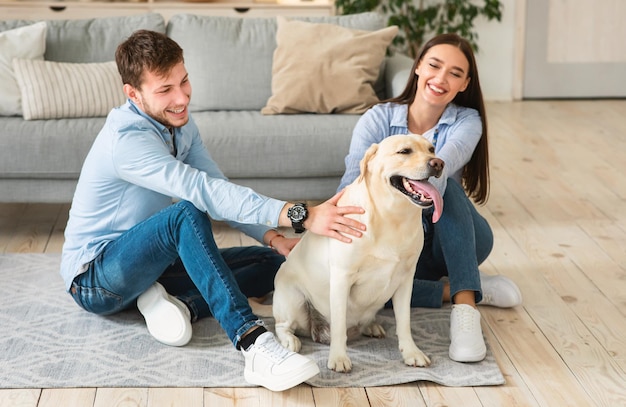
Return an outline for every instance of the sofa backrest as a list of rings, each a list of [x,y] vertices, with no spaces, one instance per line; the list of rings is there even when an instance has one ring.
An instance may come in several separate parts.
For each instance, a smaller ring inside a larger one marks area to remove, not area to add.
[[[137,15],[118,17],[110,17],[87,19],[47,20],[46,51],[43,59],[52,61],[81,63],[92,62],[105,62],[114,60],[115,51],[118,45],[135,31],[142,28],[165,33],[166,29],[164,18],[157,12]],[[0,32],[34,23],[36,21],[22,20],[0,21]]]
[[[137,15],[86,19],[48,20],[45,59],[49,61],[82,63],[112,61],[118,45],[137,29],[148,29],[165,33],[176,41],[184,50],[185,62],[193,87],[193,94],[190,109],[194,111],[217,110],[259,110],[265,106],[272,93],[271,88],[273,55],[276,45],[277,22],[275,17],[261,18],[243,18],[179,14],[172,17],[166,25],[164,18],[158,12]],[[362,13],[353,15],[318,17],[298,17],[298,19],[309,22],[337,24],[347,28],[374,31],[386,27],[386,18],[381,13]],[[33,20],[0,20],[0,32],[35,23]],[[374,89],[381,98],[385,96],[384,66]]]
[[[190,107],[191,111],[216,110],[259,110],[264,107],[272,93],[271,88],[273,54],[276,47],[276,37],[277,24],[275,18],[241,18],[180,14],[172,17],[167,24],[167,34],[184,49],[185,63],[192,84],[193,94]],[[380,13],[361,13],[356,15],[298,18],[309,22],[338,24],[347,28],[373,31],[386,27],[386,18]]]

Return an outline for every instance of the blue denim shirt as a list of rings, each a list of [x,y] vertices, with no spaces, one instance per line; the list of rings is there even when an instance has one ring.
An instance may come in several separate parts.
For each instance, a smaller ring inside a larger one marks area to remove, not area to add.
[[[443,196],[447,185],[447,179],[452,178],[461,183],[463,168],[469,161],[481,137],[482,131],[482,124],[478,110],[449,104],[442,115],[436,127],[438,135],[435,150],[436,155],[445,162],[444,170],[440,178],[433,178],[429,180]],[[408,104],[384,103],[374,106],[363,114],[355,126],[352,137],[349,152],[345,159],[346,170],[343,176],[338,190],[342,189],[354,181],[360,173],[359,163],[366,151],[372,144],[381,142],[385,138],[393,135],[408,134]],[[426,132],[423,136],[433,143],[434,130]]]
[[[278,225],[278,219],[285,202],[260,195],[251,189],[230,183],[218,167],[203,144],[197,127],[191,115],[187,124],[174,130],[174,138],[167,128],[144,113],[130,101],[122,106],[111,111],[103,128],[95,140],[84,162],[74,196],[65,233],[61,265],[61,274],[68,290],[75,277],[86,269],[85,265],[93,261],[108,243],[118,238],[122,233],[173,203],[171,199],[188,200],[215,220],[225,221],[245,233],[261,242],[266,231]]]

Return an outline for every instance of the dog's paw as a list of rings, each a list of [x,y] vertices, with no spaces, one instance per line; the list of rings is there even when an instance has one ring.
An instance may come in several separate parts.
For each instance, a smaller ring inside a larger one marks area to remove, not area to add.
[[[294,352],[299,352],[301,347],[301,343],[300,339],[296,336],[288,323],[282,322],[277,322],[275,325],[275,329],[276,335],[278,339],[282,346]]]
[[[420,367],[425,367],[431,364],[431,360],[418,348],[416,347],[410,351],[401,351],[405,364],[409,366]]]
[[[350,372],[352,368],[352,364],[350,359],[346,354],[341,356],[335,357],[330,356],[328,360],[327,367],[331,370],[341,373],[346,373]]]
[[[384,338],[386,335],[386,333],[383,327],[379,324],[375,322],[363,327],[361,331],[362,335],[370,337],[380,338]]]
[[[287,334],[285,335],[284,335],[280,338],[282,346],[293,352],[299,352],[301,348],[301,343],[300,339],[296,336],[292,334]]]

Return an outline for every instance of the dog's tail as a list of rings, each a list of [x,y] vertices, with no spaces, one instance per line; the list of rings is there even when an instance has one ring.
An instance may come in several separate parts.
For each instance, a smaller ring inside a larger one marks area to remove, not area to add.
[[[264,304],[264,298],[249,297],[248,300],[250,306],[253,312],[256,316],[263,317],[273,317],[273,308],[271,304]]]

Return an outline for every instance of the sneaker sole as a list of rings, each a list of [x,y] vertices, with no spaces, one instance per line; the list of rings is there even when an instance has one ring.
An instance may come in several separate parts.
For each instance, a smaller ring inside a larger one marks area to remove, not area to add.
[[[286,390],[296,386],[302,383],[320,373],[319,366],[312,360],[296,375],[292,375],[288,377],[283,381],[279,383],[274,379],[270,381],[267,376],[244,370],[244,377],[247,382],[251,384],[262,386],[272,391],[276,391],[277,392]]]
[[[475,354],[470,354],[456,353],[453,349],[449,349],[449,355],[450,359],[454,361],[463,363],[474,362],[479,362],[485,359],[486,355],[486,348],[484,351],[480,350]]]
[[[186,307],[181,301],[174,297],[170,296],[160,284],[156,284],[152,286],[137,299],[137,305],[146,322],[149,333],[158,341],[166,345],[179,347],[187,344],[190,340],[192,336],[191,322],[187,321],[185,313],[181,307]],[[167,335],[170,333],[163,334],[156,328],[163,320],[157,316],[164,313],[173,315],[183,327],[182,332],[177,336]],[[179,317],[183,314],[182,318]]]

